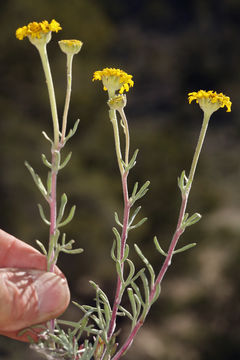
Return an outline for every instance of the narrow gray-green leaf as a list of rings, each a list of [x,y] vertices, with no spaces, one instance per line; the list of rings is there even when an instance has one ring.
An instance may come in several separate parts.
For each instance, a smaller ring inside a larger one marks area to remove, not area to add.
[[[118,261],[120,260],[116,261],[116,266],[117,274],[118,274],[120,278],[122,283],[124,283],[124,280],[122,272],[122,267],[120,261]]]
[[[73,219],[76,208],[75,204],[71,209],[68,216],[64,221],[59,224],[58,223],[58,227],[61,227],[66,225]]]
[[[61,248],[61,251],[68,254],[79,254],[83,252],[84,250],[85,249],[79,248],[75,249],[71,249]]]
[[[79,118],[75,123],[73,129],[70,129],[69,133],[68,134],[65,138],[65,143],[76,133],[80,120]]]
[[[45,256],[47,256],[47,252],[45,246],[42,244],[43,243],[38,240],[36,240],[37,245],[39,246]]]
[[[163,256],[167,257],[168,254],[162,249],[158,241],[156,235],[153,240],[154,240],[155,248],[156,246],[157,251],[163,255]]]
[[[129,226],[130,227],[134,220],[137,215],[141,209],[141,206],[138,206],[135,210],[133,214],[130,219],[128,224]]]
[[[114,238],[113,243],[111,250],[111,256],[113,260],[113,261],[117,261],[117,259],[115,255],[116,241]]]
[[[40,155],[42,156],[42,158],[43,164],[49,168],[53,167],[52,166],[52,165],[47,159],[45,155],[45,154]]]
[[[130,320],[133,320],[133,317],[130,312],[126,310],[123,306],[120,305],[119,308],[123,313],[123,315],[127,316]],[[119,313],[118,316],[121,316]]]
[[[61,197],[61,202],[58,215],[57,220],[56,219],[57,225],[58,225],[62,219],[64,214],[66,203],[67,205],[67,197],[65,193],[63,193]]]
[[[59,169],[62,169],[67,165],[71,158],[72,154],[72,152],[70,152],[62,163],[63,164],[59,165]]]
[[[149,219],[146,217],[142,219],[138,222],[138,223],[129,227],[128,230],[130,230],[135,229],[139,227],[147,221]]]
[[[41,218],[45,224],[49,225],[48,226],[50,225],[50,221],[47,220],[42,207],[41,204],[38,204],[38,207]]]
[[[138,248],[137,244],[134,244],[135,249],[137,253],[141,259],[147,267],[148,270],[150,274],[151,280],[151,287],[153,287],[155,280],[155,273],[153,268],[149,261],[143,254],[139,247]]]
[[[129,285],[132,280],[133,276],[135,272],[135,267],[133,263],[130,259],[127,259],[127,260],[129,267],[129,273],[127,278],[124,284],[125,287]]]
[[[120,227],[123,227],[123,224],[120,222],[117,212],[114,213],[115,221]]]
[[[121,260],[120,259],[121,255],[121,237],[118,231],[114,226],[113,229],[112,229],[114,233],[116,238],[117,248],[117,259]]]
[[[43,136],[52,144],[53,144],[53,142],[50,138],[46,133],[45,131],[42,131]]]
[[[183,252],[187,250],[196,246],[198,244],[194,243],[190,243],[192,244],[189,244],[185,246],[184,246],[181,248],[174,251],[173,254],[175,254]]]
[[[126,167],[125,171],[129,171],[132,167],[134,167],[136,163],[136,159],[139,151],[139,149],[136,149],[131,159]]]

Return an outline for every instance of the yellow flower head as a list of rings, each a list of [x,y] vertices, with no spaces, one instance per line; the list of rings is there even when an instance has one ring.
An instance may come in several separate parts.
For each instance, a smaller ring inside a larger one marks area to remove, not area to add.
[[[83,44],[81,41],[77,40],[62,40],[58,42],[61,49],[64,53],[69,54],[75,55],[76,54],[80,51]]]
[[[57,32],[62,29],[59,23],[53,19],[50,24],[49,22],[45,20],[41,22],[32,22],[27,25],[17,29],[16,32],[16,36],[19,40],[23,40],[23,38],[28,37],[30,38],[28,39],[33,39],[35,38],[40,39],[50,32]]]
[[[231,112],[231,108],[232,102],[231,102],[229,97],[224,95],[223,93],[218,94],[215,90],[215,92],[211,91],[200,90],[197,92],[193,92],[188,94],[188,100],[190,105],[193,100],[196,100],[196,103],[199,103],[199,105],[203,111],[209,113],[210,116],[214,111],[215,111],[226,106],[227,110],[225,111],[230,112]]]
[[[122,70],[113,68],[106,68],[101,71],[95,71],[93,77],[92,81],[98,80],[102,80],[104,90],[109,92],[109,98],[111,98],[116,95],[115,94],[116,91],[119,90],[119,94],[123,94],[124,91],[129,91],[129,87],[133,87],[134,83],[132,79],[132,75],[127,74],[127,73]]]

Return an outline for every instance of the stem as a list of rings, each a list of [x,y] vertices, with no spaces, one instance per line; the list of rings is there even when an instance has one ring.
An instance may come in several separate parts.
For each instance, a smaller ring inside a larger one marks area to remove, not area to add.
[[[129,157],[130,140],[128,124],[125,114],[124,110],[122,107],[119,111],[124,127],[125,141],[125,162],[126,166],[128,165]]]
[[[116,114],[116,110],[110,109],[109,112],[109,116],[113,126],[114,133],[115,147],[117,158],[119,169],[122,176],[123,176],[124,170],[122,162],[122,157],[120,143],[119,133],[117,119]]]
[[[123,192],[124,205],[123,224],[121,239],[120,259],[121,265],[121,273],[123,278],[124,268],[124,262],[122,262],[123,257],[125,252],[126,242],[128,234],[128,227],[129,219],[131,204],[129,200],[128,187],[127,179],[128,175],[128,172],[125,172],[121,161],[122,159],[120,143],[118,127],[117,119],[116,114],[116,110],[111,109],[109,112],[110,119],[113,125],[114,132],[115,146],[118,163],[121,175],[122,186]],[[120,276],[118,275],[115,295],[112,313],[108,331],[108,340],[110,340],[114,332],[116,325],[116,320],[118,308],[121,302],[123,285]],[[125,161],[126,165],[128,164],[129,150],[129,146],[130,142],[129,135],[127,120],[123,111],[119,111],[124,125],[125,143]]]
[[[67,88],[65,102],[63,117],[62,124],[62,129],[61,140],[60,142],[62,146],[63,146],[65,138],[67,122],[67,119],[70,101],[71,92],[72,82],[72,66],[73,54],[67,54]]]
[[[52,116],[54,135],[54,144],[55,148],[58,148],[59,140],[59,126],[57,110],[55,94],[52,78],[47,52],[46,48],[46,44],[39,46],[37,48],[39,52],[46,79],[47,86],[49,95],[50,104]]]
[[[125,250],[126,242],[128,234],[128,226],[130,210],[131,205],[130,205],[128,193],[127,178],[128,173],[124,173],[122,177],[122,184],[124,199],[124,212],[123,225],[121,239],[120,260],[121,262],[123,258]],[[122,284],[120,276],[118,275],[115,295],[112,314],[109,327],[108,334],[108,338],[109,340],[112,336],[114,332],[116,325],[117,310],[121,302],[122,294]],[[124,263],[122,263],[121,266],[121,272],[123,276],[124,268]]]
[[[189,175],[188,186],[186,193],[182,193],[182,200],[176,229],[170,244],[167,255],[149,295],[149,307],[145,314],[145,317],[149,311],[156,294],[157,288],[161,283],[166,272],[168,268],[171,264],[172,257],[177,244],[180,237],[185,229],[181,227],[184,217],[193,180],[198,162],[199,157],[205,137],[209,122],[210,116],[204,113],[203,121],[200,133],[195,151],[192,162]],[[145,318],[140,317],[139,319],[126,340],[119,350],[113,358],[113,360],[118,360],[130,347],[134,338],[142,325],[143,325]]]
[[[124,353],[130,348],[133,341],[140,328],[143,324],[143,321],[139,319],[135,326],[128,337],[124,344],[115,355],[112,359],[113,360],[117,360],[121,358]]]
[[[50,218],[49,239],[48,261],[48,268],[47,270],[52,272],[55,264],[53,263],[53,259],[55,254],[54,243],[54,237],[56,234],[56,230],[57,208],[57,182],[58,166],[57,161],[58,163],[58,156],[57,154],[58,150],[56,150],[52,149],[52,159],[51,180],[51,188],[49,204],[50,210]]]
[[[195,151],[191,166],[189,174],[188,183],[189,183],[188,188],[189,191],[192,184],[196,169],[198,161],[202,147],[205,137],[207,131],[208,125],[210,119],[210,115],[204,112],[204,115],[201,129],[197,145]]]

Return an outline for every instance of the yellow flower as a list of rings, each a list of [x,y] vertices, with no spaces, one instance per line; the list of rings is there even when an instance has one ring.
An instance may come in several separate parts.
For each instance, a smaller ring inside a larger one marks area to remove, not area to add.
[[[127,73],[122,70],[113,68],[106,68],[101,71],[95,71],[93,77],[92,81],[98,80],[102,80],[104,90],[109,92],[109,98],[111,98],[116,95],[115,94],[116,91],[119,90],[119,94],[123,94],[124,91],[129,91],[129,87],[133,87],[134,83],[132,79],[132,75],[127,74]]]
[[[202,110],[208,112],[210,115],[215,111],[226,106],[227,110],[225,111],[230,112],[231,112],[231,108],[232,102],[231,102],[229,97],[224,95],[223,93],[219,93],[211,91],[200,90],[197,92],[193,92],[188,94],[188,100],[190,105],[193,100],[196,100],[196,103],[198,103]]]
[[[51,32],[57,32],[62,29],[59,23],[53,19],[50,24],[49,22],[45,20],[41,22],[32,22],[27,25],[17,29],[16,32],[16,37],[20,40],[24,40],[22,39],[28,36],[30,40],[36,38],[40,39],[46,34],[50,33]]]
[[[62,40],[58,42],[60,47],[63,52],[67,54],[71,54],[75,55],[76,54],[80,51],[83,44],[80,40]]]

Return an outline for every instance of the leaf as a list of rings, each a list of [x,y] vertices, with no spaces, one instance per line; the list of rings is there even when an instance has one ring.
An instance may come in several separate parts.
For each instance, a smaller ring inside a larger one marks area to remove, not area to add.
[[[122,272],[122,268],[121,264],[119,260],[117,260],[116,263],[116,267],[117,273],[120,278],[121,282],[124,283],[124,280]]]
[[[178,176],[178,187],[180,188],[181,192],[182,193],[186,192],[185,191],[188,180],[188,179],[185,173],[185,170],[183,170],[180,176],[179,178]]]
[[[67,165],[71,158],[72,154],[72,152],[70,152],[66,157],[64,161],[63,161],[61,165],[59,165],[59,169],[61,170],[62,169]]]
[[[61,203],[58,216],[56,221],[57,225],[59,224],[62,219],[63,215],[64,215],[65,207],[67,203],[67,197],[65,193],[63,193],[61,197]]]
[[[113,229],[112,229],[116,238],[117,250],[117,259],[120,260],[121,256],[121,237],[118,231],[114,226]]]
[[[149,261],[143,254],[139,247],[138,248],[137,244],[134,244],[135,249],[137,253],[146,266],[150,274],[151,280],[151,289],[154,285],[155,279],[155,273],[153,268]]]
[[[141,206],[138,206],[135,210],[129,221],[128,225],[129,225],[130,227],[133,222],[135,218],[141,209]]]
[[[47,220],[42,207],[41,204],[38,204],[39,211],[41,218],[46,225],[47,223],[48,227],[50,225],[50,221]]]
[[[149,219],[146,217],[142,219],[138,222],[138,223],[132,226],[128,227],[128,231],[129,230],[135,229],[139,227]]]
[[[60,252],[61,251],[68,254],[79,254],[83,252],[85,250],[81,248],[73,249],[71,249],[61,248]]]
[[[131,204],[132,204],[136,201],[143,197],[147,192],[149,190],[148,187],[150,183],[150,181],[146,181],[142,186],[138,192],[133,196],[130,198],[132,199]]]
[[[120,222],[117,212],[114,213],[115,218],[115,222],[121,227],[123,227],[123,224]]]
[[[49,138],[45,131],[42,131],[42,133],[46,140],[47,139],[53,146],[53,142],[50,138],[50,136]]]
[[[71,128],[68,134],[65,138],[65,143],[76,133],[80,120],[79,118],[75,123],[72,130]]]
[[[127,260],[129,253],[129,247],[127,243],[125,246],[124,255],[121,262],[123,263],[124,262]]]
[[[126,173],[128,171],[135,166],[136,162],[136,158],[138,154],[139,150],[138,148],[137,151],[136,149],[132,157],[127,166],[125,165],[126,166],[125,169]]]
[[[190,243],[192,244],[189,244],[185,246],[184,246],[181,248],[174,251],[173,254],[177,254],[178,253],[183,252],[191,248],[196,246],[198,244],[194,243]]]
[[[119,308],[123,313],[124,316],[126,316],[131,320],[133,320],[133,317],[130,312],[126,310],[123,306],[120,305]],[[118,313],[118,316],[120,316],[122,315]]]
[[[135,267],[133,263],[130,259],[127,259],[127,260],[129,267],[129,273],[127,278],[125,282],[124,283],[124,287],[128,286],[132,280],[133,276],[135,272]]]
[[[76,208],[75,204],[71,209],[67,218],[62,222],[58,224],[58,227],[61,227],[66,225],[73,219],[75,212]]]
[[[186,220],[184,226],[185,224],[185,228],[186,227],[190,226],[196,223],[200,220],[202,216],[198,213],[194,213],[191,217]]]
[[[158,251],[164,256],[167,257],[168,254],[162,249],[158,241],[156,235],[153,240],[154,240],[154,243],[157,250]]]
[[[43,243],[38,240],[36,240],[37,245],[40,247],[44,255],[47,256],[47,252],[45,246],[42,244]]]
[[[46,189],[45,188],[39,175],[35,173],[34,169],[31,167],[27,161],[25,161],[25,165],[28,169],[30,173],[31,174],[34,181],[40,191],[46,200],[48,201],[48,194]]]
[[[131,202],[132,202],[136,194],[138,187],[138,182],[136,182],[134,186],[132,194],[130,200],[131,198]]]
[[[111,256],[113,260],[113,261],[117,261],[117,259],[115,255],[116,241],[114,238],[113,243],[111,250]]]
[[[52,165],[47,159],[45,155],[46,154],[42,154],[41,156],[42,158],[43,164],[47,166],[49,168],[53,167],[52,166]]]

